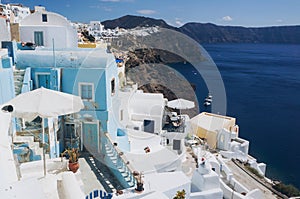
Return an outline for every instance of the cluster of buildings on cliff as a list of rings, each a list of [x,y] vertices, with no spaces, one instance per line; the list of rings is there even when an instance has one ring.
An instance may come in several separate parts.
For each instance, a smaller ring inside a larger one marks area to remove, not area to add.
[[[84,192],[75,174],[63,171],[66,162],[59,159],[59,154],[66,148],[75,148],[86,150],[109,167],[123,189],[116,194],[116,187],[105,191],[114,193],[106,197],[121,198],[173,198],[179,191],[184,190],[186,198],[261,198],[263,193],[258,189],[251,190],[236,179],[226,162],[233,158],[247,163],[264,176],[266,165],[258,162],[248,155],[249,141],[239,138],[239,129],[234,118],[204,112],[192,118],[184,114],[180,114],[170,107],[167,99],[162,94],[146,93],[138,89],[138,85],[126,80],[125,67],[122,60],[116,59],[107,47],[89,48],[78,48],[78,37],[77,30],[81,25],[76,27],[61,15],[48,11],[43,7],[35,7],[34,11],[19,5],[1,5],[0,31],[5,32],[1,34],[0,65],[0,108],[1,146],[0,162],[4,169],[0,169],[1,175],[8,177],[0,179],[0,196],[34,197],[21,187],[34,190],[40,198],[101,198],[98,191]],[[11,114],[4,111],[2,107],[17,95],[36,89],[41,87],[77,95],[83,100],[84,108],[78,113],[56,118],[49,118],[46,122],[47,132],[47,178],[41,179],[42,169],[42,152],[37,138],[41,136],[40,120],[25,121],[21,118],[12,118]],[[104,29],[100,22],[91,22],[90,33],[96,36],[103,33]],[[30,156],[24,159],[23,150],[31,150]],[[189,155],[191,152],[196,160]],[[18,23],[12,28],[11,24]],[[63,188],[58,189],[60,183]]]

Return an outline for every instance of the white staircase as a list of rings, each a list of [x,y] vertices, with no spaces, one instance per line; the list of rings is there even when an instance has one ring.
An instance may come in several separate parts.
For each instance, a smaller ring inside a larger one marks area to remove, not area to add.
[[[26,135],[24,136],[14,136],[13,140],[14,144],[23,143],[24,143],[28,144],[29,148],[33,151],[35,156],[40,156],[42,160],[43,154],[43,149],[44,148],[40,147],[40,142],[35,142],[34,140],[34,136],[32,135]],[[45,158],[47,159],[51,159],[50,158],[49,154],[45,154]]]
[[[113,145],[105,144],[106,153],[107,155],[110,159],[114,165],[126,181],[130,187],[133,187],[135,184],[135,180],[133,176],[130,171],[126,165],[118,155],[116,150],[111,146]]]
[[[19,70],[15,69],[13,73],[14,77],[15,94],[16,96],[20,94],[22,90],[23,83],[25,72],[25,70]]]

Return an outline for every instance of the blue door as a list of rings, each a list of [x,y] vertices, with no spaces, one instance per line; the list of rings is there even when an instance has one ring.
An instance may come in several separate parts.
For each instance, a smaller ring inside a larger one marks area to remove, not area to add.
[[[84,147],[90,152],[99,152],[99,140],[100,142],[99,135],[98,127],[97,123],[83,123],[83,137],[82,139]]]
[[[50,89],[50,74],[38,74],[37,77],[37,88],[43,87],[46,88]]]

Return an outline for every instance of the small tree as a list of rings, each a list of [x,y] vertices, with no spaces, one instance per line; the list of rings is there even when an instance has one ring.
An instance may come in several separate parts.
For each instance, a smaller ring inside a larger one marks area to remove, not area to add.
[[[172,199],[185,199],[185,197],[186,193],[184,189],[181,191],[177,191],[176,196]]]

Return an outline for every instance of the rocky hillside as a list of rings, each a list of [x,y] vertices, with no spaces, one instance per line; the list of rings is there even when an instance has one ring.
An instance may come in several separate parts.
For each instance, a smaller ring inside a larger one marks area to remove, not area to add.
[[[195,40],[200,43],[281,43],[300,44],[300,26],[281,26],[271,27],[249,28],[238,26],[219,26],[214,24],[208,23],[188,23],[179,28],[174,27],[169,25],[161,19],[154,19],[152,18],[128,15],[114,20],[103,21],[106,28],[110,28],[121,27],[127,29],[131,29],[139,26],[142,27],[151,27],[158,26],[169,29],[176,30],[189,36]]]

